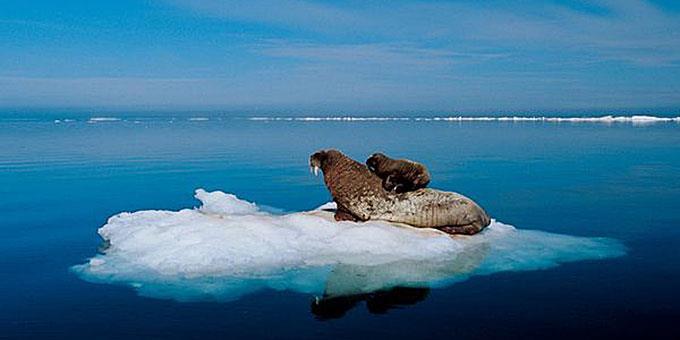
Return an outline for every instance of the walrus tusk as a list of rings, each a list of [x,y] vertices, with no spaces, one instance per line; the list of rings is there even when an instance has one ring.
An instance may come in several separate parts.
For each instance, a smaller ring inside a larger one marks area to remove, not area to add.
[[[313,169],[314,175],[317,176],[318,176],[318,172],[319,168],[318,166],[314,166]]]

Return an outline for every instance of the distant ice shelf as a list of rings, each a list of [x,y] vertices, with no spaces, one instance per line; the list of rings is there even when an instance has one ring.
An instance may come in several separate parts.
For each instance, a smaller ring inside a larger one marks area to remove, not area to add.
[[[297,117],[252,117],[247,119],[254,121],[301,121],[305,122],[326,121],[350,121],[354,122],[367,121],[432,121],[455,122],[520,122],[545,122],[558,123],[562,122],[573,123],[629,123],[638,124],[672,122],[680,122],[680,117],[664,117],[644,115],[622,116],[617,116],[608,115],[596,117],[569,117],[547,116],[445,116],[423,117],[366,117],[344,116],[331,116],[323,117],[319,116]]]

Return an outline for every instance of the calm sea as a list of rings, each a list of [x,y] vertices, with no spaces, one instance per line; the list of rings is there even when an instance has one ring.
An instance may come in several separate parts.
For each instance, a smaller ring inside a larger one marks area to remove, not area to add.
[[[142,337],[168,338],[207,337],[326,338],[333,337],[448,338],[639,338],[680,336],[680,122],[471,121],[419,119],[387,120],[254,120],[216,116],[114,116],[90,117],[49,115],[25,120],[22,115],[0,120],[0,337],[77,338],[117,338]],[[322,181],[308,173],[308,157],[313,151],[332,146],[361,161],[376,150],[426,163],[433,176],[432,187],[460,192],[472,197],[496,219],[519,228],[584,237],[604,237],[620,241],[628,249],[623,256],[572,262],[548,269],[527,271],[504,271],[430,289],[403,288],[351,297],[322,312],[313,308],[314,295],[288,290],[261,289],[232,300],[181,300],[145,296],[129,285],[94,283],[81,279],[71,268],[97,254],[102,242],[96,230],[118,212],[156,209],[176,210],[198,206],[193,194],[196,188],[228,192],[255,203],[287,212],[310,210],[330,200]]]

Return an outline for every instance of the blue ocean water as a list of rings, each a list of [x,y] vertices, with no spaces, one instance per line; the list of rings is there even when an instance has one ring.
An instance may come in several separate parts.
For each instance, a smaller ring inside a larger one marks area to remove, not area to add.
[[[635,124],[631,122],[548,122],[405,120],[316,121],[254,120],[205,115],[187,116],[107,116],[121,119],[94,119],[53,114],[30,119],[0,119],[0,296],[0,336],[56,338],[187,337],[251,337],[308,338],[366,336],[457,338],[537,338],[678,336],[680,261],[677,252],[680,230],[680,124],[673,122]],[[583,237],[605,237],[622,242],[628,250],[620,257],[574,262],[543,270],[499,272],[432,289],[404,288],[354,296],[319,311],[313,307],[313,295],[293,291],[264,289],[230,301],[181,301],[143,296],[129,286],[94,283],[83,280],[71,269],[96,254],[102,242],[96,230],[118,212],[155,209],[176,210],[199,205],[193,196],[194,189],[221,190],[258,204],[288,212],[310,210],[330,200],[322,181],[308,173],[308,157],[313,151],[333,146],[360,161],[377,150],[427,163],[433,176],[432,187],[464,193],[479,202],[492,216],[515,227]]]

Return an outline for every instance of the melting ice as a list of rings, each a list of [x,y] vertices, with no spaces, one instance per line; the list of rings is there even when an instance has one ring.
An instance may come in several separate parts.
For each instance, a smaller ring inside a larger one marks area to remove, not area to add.
[[[220,191],[209,192],[199,189],[194,196],[202,203],[198,208],[175,211],[150,210],[114,215],[98,232],[108,246],[103,252],[72,268],[83,279],[94,282],[130,285],[142,295],[183,301],[200,300],[231,300],[262,289],[288,290],[330,297],[362,294],[399,287],[434,287],[448,285],[475,275],[486,275],[504,271],[539,270],[574,261],[609,258],[624,255],[624,245],[613,239],[578,237],[521,229],[495,221],[479,235],[454,237],[429,229],[417,229],[376,221],[362,223],[333,221],[330,203],[312,211],[280,215],[265,212],[256,205]]]

